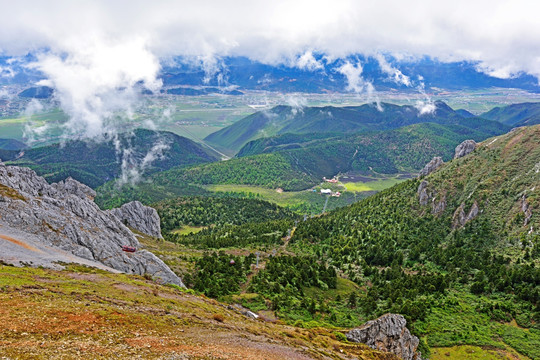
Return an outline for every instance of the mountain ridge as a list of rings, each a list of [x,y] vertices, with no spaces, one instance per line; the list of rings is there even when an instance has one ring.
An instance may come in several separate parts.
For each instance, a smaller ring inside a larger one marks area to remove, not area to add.
[[[284,105],[280,105],[271,109],[254,113],[225,128],[208,135],[204,140],[217,145],[238,151],[244,145],[250,141],[263,137],[282,135],[286,133],[301,134],[312,133],[345,134],[385,130],[389,130],[418,123],[432,122],[447,125],[460,125],[468,127],[479,127],[482,122],[485,129],[489,127],[494,129],[509,130],[507,126],[497,122],[462,116],[441,101],[436,101],[433,105],[432,111],[427,113],[411,105],[398,105],[387,103],[381,103],[380,108],[374,104],[366,104],[359,106],[336,107],[332,106],[296,108]]]
[[[143,129],[137,129],[132,132],[120,134],[115,138],[107,140],[74,140],[68,141],[64,144],[56,144],[43,147],[28,149],[21,152],[12,152],[10,158],[5,158],[9,164],[30,167],[51,182],[55,182],[71,177],[94,188],[108,181],[125,175],[138,177],[177,166],[184,166],[220,160],[220,156],[213,151],[184,137],[168,132]]]

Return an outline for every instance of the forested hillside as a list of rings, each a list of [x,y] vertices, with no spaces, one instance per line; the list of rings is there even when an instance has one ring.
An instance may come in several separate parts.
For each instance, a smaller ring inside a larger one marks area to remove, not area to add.
[[[214,152],[188,139],[169,132],[159,132],[142,129],[138,129],[130,133],[124,133],[108,141],[78,140],[69,141],[64,144],[58,144],[25,150],[23,154],[9,164],[30,167],[50,182],[57,182],[70,176],[79,181],[94,188],[99,186],[108,181],[118,178],[124,172],[131,172],[135,175],[147,175],[174,167],[198,164],[219,160],[219,156]]]
[[[459,125],[489,132],[501,133],[509,129],[500,123],[464,116],[452,109],[443,102],[438,101],[434,103],[434,112],[422,112],[414,106],[407,105],[401,106],[382,102],[380,110],[374,103],[351,107],[314,107],[296,108],[288,106],[277,106],[272,109],[258,112],[239,121],[206,137],[205,140],[228,149],[238,150],[249,141],[261,138],[290,133],[297,134],[324,133],[328,135],[358,133],[393,129],[414,124],[428,122],[449,125]]]
[[[206,250],[233,249],[261,249],[265,266],[253,273],[254,255],[233,257],[224,253],[207,254],[196,262],[193,272],[185,276],[188,282],[209,296],[238,301],[254,310],[271,309],[282,318],[301,326],[353,326],[388,312],[404,314],[413,332],[422,338],[421,349],[424,354],[429,354],[429,348],[469,345],[505,350],[511,348],[533,359],[539,358],[540,338],[540,234],[540,198],[536,195],[540,184],[540,145],[540,126],[518,130],[484,141],[471,154],[448,162],[437,171],[425,177],[407,181],[359,202],[318,217],[295,222],[286,219],[244,223],[240,225],[221,224],[187,236],[168,234],[166,238],[189,247]],[[215,282],[208,280],[209,273],[222,280]],[[230,260],[242,265],[231,270]]]
[[[192,226],[210,226],[233,225],[239,225],[251,222],[261,222],[270,220],[291,219],[295,217],[293,213],[287,210],[269,202],[257,199],[247,199],[224,197],[225,198],[211,197],[183,197],[162,201],[152,206],[157,210],[161,220],[161,227],[163,232],[170,232],[180,228],[185,225]]]
[[[366,173],[372,172],[387,174],[402,172],[416,172],[434,156],[440,156],[447,160],[453,156],[455,146],[466,139],[483,140],[489,136],[502,133],[495,130],[488,133],[484,131],[457,125],[441,125],[430,123],[412,125],[394,130],[347,136],[319,140],[310,135],[296,135],[288,134],[276,137],[256,140],[245,145],[239,153],[239,157],[261,153],[278,153],[302,165],[306,172],[315,174],[319,176],[331,176],[339,172],[344,172],[354,170]]]
[[[472,154],[449,163],[439,170],[423,179],[410,180],[353,205],[335,211],[328,215],[300,223],[291,240],[292,246],[300,251],[307,249],[342,271],[346,276],[359,284],[369,284],[366,293],[359,298],[359,305],[371,316],[388,311],[401,313],[417,323],[417,331],[430,333],[437,322],[431,314],[446,316],[463,290],[480,296],[473,301],[478,311],[493,320],[507,322],[515,319],[520,326],[530,328],[537,345],[540,340],[539,323],[540,279],[540,218],[537,214],[540,204],[536,189],[540,188],[540,145],[540,126],[522,129],[484,142]],[[489,345],[489,339],[483,338],[481,327],[475,327],[463,338],[449,338],[429,337],[430,346],[466,343]],[[540,354],[531,344],[525,353],[536,359]]]
[[[483,118],[500,122],[513,127],[534,125],[540,123],[540,103],[521,103],[517,104],[513,104],[506,106],[496,107],[491,110],[480,115]]]
[[[286,191],[296,191],[310,188],[319,183],[323,177],[331,177],[339,173],[356,171],[367,174],[389,174],[417,172],[430,160],[435,156],[442,156],[446,161],[453,156],[455,147],[465,139],[483,140],[487,136],[486,132],[457,125],[443,125],[426,123],[413,125],[393,130],[319,140],[317,134],[297,135],[288,134],[274,138],[257,140],[247,144],[236,159],[184,168],[175,168],[152,175],[148,184],[143,183],[139,185],[120,189],[113,183],[109,183],[99,189],[97,202],[105,207],[118,206],[124,201],[139,200],[147,203],[151,203],[170,197],[185,195],[204,195],[205,190],[196,186],[218,184],[251,185],[274,189],[280,188]],[[292,141],[296,141],[296,148],[290,149]],[[280,142],[287,143],[283,147]]]

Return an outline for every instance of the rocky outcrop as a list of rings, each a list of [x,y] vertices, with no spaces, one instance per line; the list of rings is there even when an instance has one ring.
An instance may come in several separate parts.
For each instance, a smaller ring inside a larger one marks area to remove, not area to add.
[[[438,202],[436,196],[437,195],[436,191],[429,191],[429,183],[424,179],[420,184],[417,191],[418,200],[420,205],[424,206],[431,202],[432,206],[432,213],[436,215],[441,215],[446,209],[446,197],[444,194],[438,198]]]
[[[529,204],[525,195],[523,195],[521,199],[521,211],[523,212],[524,216],[524,221],[523,225],[526,226],[528,225],[532,216],[532,212],[530,209],[530,208]]]
[[[430,162],[426,164],[424,168],[420,171],[419,176],[426,176],[433,172],[443,165],[445,163],[444,162],[441,157],[434,157]]]
[[[419,200],[420,205],[424,206],[428,204],[428,203],[431,198],[431,196],[428,192],[428,187],[429,183],[427,181],[423,180],[420,184],[418,188],[417,193]]]
[[[452,223],[452,227],[453,229],[457,228],[462,227],[468,222],[476,218],[480,211],[478,205],[478,204],[475,200],[468,213],[465,212],[465,204],[463,203],[458,207],[454,213]]]
[[[406,327],[406,320],[402,315],[394,314],[386,314],[375,320],[369,321],[361,327],[352,330],[345,335],[349,341],[363,343],[374,349],[392,353],[405,360],[421,360],[421,355],[417,350],[419,343],[419,339],[411,334]]]
[[[126,225],[143,233],[158,238],[162,238],[161,232],[159,215],[155,209],[144,205],[138,201],[133,201],[123,205],[119,208],[110,210],[110,212]]]
[[[432,213],[438,216],[439,215],[441,215],[446,209],[447,204],[445,195],[442,195],[439,200],[440,201],[435,201],[435,198],[434,201],[432,203]]]
[[[101,210],[93,201],[95,191],[71,178],[51,185],[29,168],[8,166],[0,162],[0,184],[11,191],[0,192],[0,223],[36,236],[43,242],[44,246],[53,246],[82,258],[99,262],[109,267],[126,273],[139,274],[149,274],[158,278],[163,282],[184,286],[181,280],[156,256],[145,250],[139,250],[133,253],[122,252],[123,245],[139,248],[140,244],[130,230],[117,218]]]
[[[456,147],[455,152],[454,159],[457,159],[465,156],[474,151],[477,145],[477,143],[473,140],[465,140],[460,144]]]

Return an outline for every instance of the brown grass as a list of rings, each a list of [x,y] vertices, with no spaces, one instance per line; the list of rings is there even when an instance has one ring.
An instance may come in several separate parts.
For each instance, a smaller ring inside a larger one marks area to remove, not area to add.
[[[18,200],[26,201],[26,199],[16,190],[10,187],[0,184],[0,196],[4,196],[10,198]]]

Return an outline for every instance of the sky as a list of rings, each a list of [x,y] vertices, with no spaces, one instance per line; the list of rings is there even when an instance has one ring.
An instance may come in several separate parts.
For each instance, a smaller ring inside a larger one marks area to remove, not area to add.
[[[312,54],[322,54],[330,61],[356,54],[371,56],[378,59],[382,69],[395,81],[404,84],[410,80],[385,60],[390,58],[411,60],[427,56],[446,62],[463,60],[476,62],[478,70],[495,77],[508,78],[524,73],[540,78],[540,22],[536,19],[540,11],[540,2],[532,0],[492,1],[387,0],[369,1],[358,0],[258,1],[254,0],[200,1],[139,1],[135,0],[53,1],[10,1],[0,0],[0,55],[17,56],[32,52],[38,55],[38,60],[30,66],[42,71],[48,79],[42,83],[55,87],[59,100],[72,119],[73,130],[95,134],[102,130],[104,118],[129,104],[135,96],[131,90],[140,81],[153,91],[161,86],[158,76],[161,64],[176,56],[191,58],[208,72],[214,71],[222,56],[243,56],[269,64],[283,64],[313,71],[321,69],[321,63]],[[361,64],[344,63],[338,71],[350,77],[349,88],[370,92],[370,85],[363,82]],[[8,69],[0,69],[0,76],[13,76]]]

